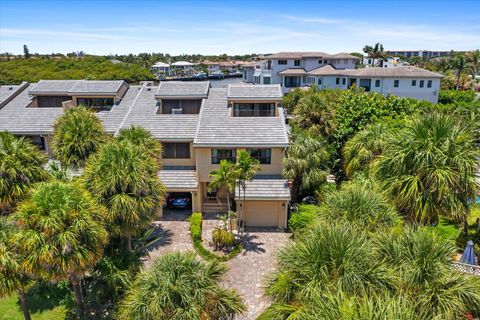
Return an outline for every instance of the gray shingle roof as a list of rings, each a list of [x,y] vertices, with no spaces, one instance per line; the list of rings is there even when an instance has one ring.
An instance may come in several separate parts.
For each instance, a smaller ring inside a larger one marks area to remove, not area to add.
[[[197,114],[156,114],[157,110],[157,102],[155,99],[155,87],[143,87],[138,97],[125,120],[120,127],[127,128],[133,125],[141,126],[150,131],[154,137],[163,141],[193,141],[199,117]]]
[[[88,81],[82,80],[75,83],[69,91],[69,93],[74,94],[88,93],[89,94],[116,94],[122,85],[126,85],[126,82],[122,80],[104,81],[106,80],[94,81]]]
[[[291,200],[290,190],[286,179],[268,179],[256,178],[251,181],[246,181],[245,199],[250,200]],[[235,192],[235,199],[238,200],[243,199],[243,190],[236,187]]]
[[[301,68],[290,68],[282,71],[278,72],[279,75],[306,75],[306,73],[305,69]]]
[[[210,81],[194,81],[190,82],[174,81],[162,81],[159,85],[157,92],[155,96],[158,98],[186,97],[192,97],[207,98],[210,86]]]
[[[309,70],[308,75],[334,75],[338,74],[340,70],[336,70],[333,66],[329,65],[325,65],[323,66],[318,68],[310,71]]]
[[[444,77],[440,74],[436,73],[427,70],[412,66],[403,66],[388,68],[376,67],[372,67],[356,69],[346,69],[338,70],[330,65],[326,65],[308,72],[307,75],[325,75],[340,76],[355,77],[400,78],[439,78]]]
[[[281,88],[279,84],[273,85],[235,85],[229,84],[227,92],[227,97],[229,100],[242,99],[249,100],[247,99],[258,100],[282,100],[282,95]]]
[[[53,128],[55,121],[63,112],[63,108],[45,108],[27,107],[32,101],[33,97],[29,95],[29,90],[37,85],[31,84],[14,98],[0,110],[0,131],[5,130],[15,134],[31,135],[44,134],[49,134],[53,133]],[[139,91],[137,86],[129,89],[124,96],[121,102],[113,107],[110,111],[101,111],[96,114],[102,121],[106,131],[110,133],[115,133],[125,117],[136,97]]]
[[[288,138],[283,109],[279,108],[280,117],[233,117],[229,115],[231,111],[228,106],[227,97],[227,89],[223,88],[210,88],[209,97],[204,102],[200,112],[200,119],[194,141],[194,146],[219,146],[270,147],[288,147]]]
[[[29,93],[33,95],[58,94],[64,95],[95,94],[108,94],[115,95],[122,85],[127,85],[125,81],[121,80],[50,80],[41,80],[31,88]]]
[[[161,181],[166,187],[168,191],[181,190],[190,190],[195,191],[198,186],[198,179],[197,174],[195,170],[160,170],[158,175]]]
[[[28,82],[23,82],[19,85],[0,85],[0,109],[8,103],[18,94],[28,86]]]

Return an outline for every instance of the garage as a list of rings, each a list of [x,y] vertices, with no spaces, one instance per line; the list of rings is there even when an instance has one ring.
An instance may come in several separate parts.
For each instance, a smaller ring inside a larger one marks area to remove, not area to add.
[[[239,220],[244,222],[245,227],[275,227],[283,229],[287,228],[287,209],[290,198],[290,192],[286,179],[269,179],[255,178],[254,180],[246,182],[245,196],[242,190],[237,188],[235,194],[235,198],[237,205]]]
[[[197,175],[194,170],[160,170],[158,175],[160,180],[167,190],[167,192],[163,206],[162,211],[159,215],[179,216],[183,216],[187,217],[199,207],[198,198],[199,196]]]

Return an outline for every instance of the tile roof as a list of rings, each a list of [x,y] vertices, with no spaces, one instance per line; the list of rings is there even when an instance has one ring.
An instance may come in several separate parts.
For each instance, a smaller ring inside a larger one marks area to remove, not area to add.
[[[278,72],[279,75],[305,75],[308,73],[302,68],[291,68]]]
[[[193,191],[197,189],[198,185],[198,181],[197,172],[194,170],[160,170],[158,174],[160,180],[166,187],[168,191],[183,190],[191,190]]]
[[[193,141],[198,121],[199,115],[195,114],[157,114],[157,102],[155,99],[155,87],[142,87],[138,97],[130,111],[121,125],[122,128],[127,128],[133,125],[141,126],[150,131],[154,137],[163,141]]]
[[[0,109],[8,103],[17,95],[28,86],[28,82],[23,82],[19,85],[0,85]]]
[[[14,134],[34,135],[39,134],[52,134],[55,121],[63,112],[63,108],[56,107],[48,108],[26,107],[31,103],[33,98],[28,92],[36,85],[31,83],[28,87],[21,92],[0,110],[0,131],[6,130]],[[131,87],[126,93],[121,101],[109,111],[102,111],[95,114],[102,120],[106,131],[110,133],[115,133],[117,129],[127,114],[138,92],[135,87]]]
[[[291,200],[290,190],[288,187],[288,183],[286,179],[270,179],[257,177],[252,180],[246,182],[245,199],[250,200]],[[236,187],[235,192],[235,199],[238,200],[243,199],[243,189]]]
[[[389,68],[376,67],[372,67],[356,69],[346,69],[338,70],[330,65],[326,65],[308,72],[307,75],[314,75],[318,76],[325,75],[339,76],[356,77],[364,77],[383,78],[387,77],[392,78],[439,78],[444,77],[440,74],[436,73],[427,70],[412,66],[401,66]]]
[[[205,99],[200,112],[200,120],[197,129],[194,141],[194,146],[219,146],[270,147],[288,147],[288,138],[283,109],[279,108],[280,117],[234,117],[230,116],[231,110],[228,106],[227,99],[227,88],[212,88],[207,99]]]
[[[210,81],[194,81],[190,82],[174,81],[162,81],[159,85],[156,94],[156,98],[181,97],[196,97],[203,98],[208,96],[210,85]]]
[[[281,88],[279,84],[273,85],[251,85],[233,84],[229,84],[227,91],[227,99],[251,99],[274,100],[282,100],[282,93]]]
[[[361,58],[345,53],[330,54],[323,52],[280,52],[276,53],[267,55],[263,55],[262,58],[271,59],[291,59],[314,58],[326,58],[347,59],[354,59],[358,60]]]
[[[58,94],[65,95],[92,94],[110,94],[115,95],[122,85],[127,85],[125,81],[121,80],[41,80],[30,89],[29,93],[33,95]]]

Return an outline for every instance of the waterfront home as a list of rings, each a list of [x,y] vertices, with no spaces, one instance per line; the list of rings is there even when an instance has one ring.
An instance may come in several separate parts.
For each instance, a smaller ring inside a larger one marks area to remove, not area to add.
[[[170,194],[181,194],[191,199],[192,211],[220,213],[227,211],[226,190],[208,189],[211,171],[219,166],[220,160],[235,161],[240,151],[245,150],[253,157],[259,160],[261,168],[253,180],[247,183],[245,193],[237,189],[232,197],[236,199],[238,218],[248,226],[265,226],[287,228],[287,209],[290,198],[288,183],[282,176],[284,154],[289,142],[283,109],[281,105],[282,93],[279,85],[230,85],[226,88],[211,88],[209,81],[189,82],[170,81],[161,82],[159,86],[146,86],[128,85],[124,81],[42,80],[35,84],[24,83],[18,86],[0,86],[0,131],[7,131],[18,136],[28,137],[52,158],[51,141],[55,120],[68,108],[81,104],[89,107],[96,111],[108,134],[117,135],[120,129],[136,125],[146,128],[163,145],[162,167],[158,174]]]
[[[160,78],[166,76],[170,76],[171,74],[171,68],[169,64],[162,62],[158,62],[153,65],[150,68],[157,78]]]
[[[186,61],[178,61],[173,63],[172,62],[171,66],[176,75],[192,76],[194,72],[194,68],[196,64]]]

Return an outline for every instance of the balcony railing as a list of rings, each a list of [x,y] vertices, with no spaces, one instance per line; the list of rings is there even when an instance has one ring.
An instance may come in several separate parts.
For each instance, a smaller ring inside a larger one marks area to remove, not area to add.
[[[461,272],[467,273],[472,275],[479,276],[480,278],[480,266],[477,266],[466,264],[459,262],[452,262],[452,266],[457,270]]]

